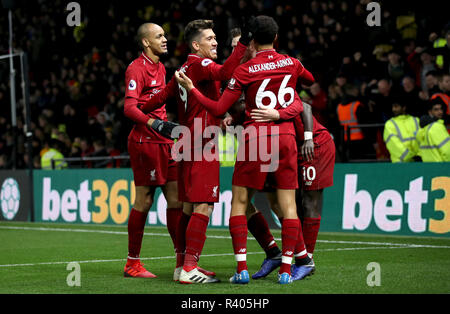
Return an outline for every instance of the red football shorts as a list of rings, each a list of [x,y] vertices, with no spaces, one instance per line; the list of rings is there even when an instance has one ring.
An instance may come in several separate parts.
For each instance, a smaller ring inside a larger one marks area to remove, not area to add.
[[[236,162],[233,175],[232,184],[238,186],[242,186],[259,190],[263,190],[266,180],[271,181],[271,186],[278,189],[298,189],[297,166],[297,149],[295,136],[282,134],[278,136],[266,136],[266,147],[260,151],[261,147],[254,142],[261,139],[252,139],[239,146]],[[271,159],[266,161],[266,153],[271,155]],[[255,155],[255,147],[258,147]],[[241,151],[245,148],[245,154]]]
[[[164,185],[168,182],[177,180],[177,167],[176,163],[171,156],[171,148],[173,144],[149,143],[143,143],[128,141],[128,150],[130,157],[131,166],[134,177],[135,186],[159,186]]]
[[[220,186],[220,166],[219,161],[188,161],[182,160],[178,162],[178,181],[179,201],[183,202],[198,203],[212,203],[219,202]]]
[[[298,163],[299,179],[299,185],[304,190],[320,190],[333,185],[333,176],[335,160],[335,146],[334,141],[331,139],[324,144],[315,148],[314,153],[314,159],[310,162],[299,159]]]

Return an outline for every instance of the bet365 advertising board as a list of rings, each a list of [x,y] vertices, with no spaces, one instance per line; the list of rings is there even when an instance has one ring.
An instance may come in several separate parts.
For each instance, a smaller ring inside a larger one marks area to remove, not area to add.
[[[450,163],[381,164],[335,164],[334,187],[325,188],[322,218],[321,231],[340,232],[356,232],[405,235],[437,236],[450,237]],[[59,170],[49,171],[39,170],[34,172],[34,188],[35,220],[41,222],[58,222],[92,224],[126,224],[135,199],[135,191],[131,169],[83,169],[79,170]],[[210,226],[216,228],[227,228],[231,207],[231,181],[233,168],[221,168],[220,202],[216,204],[210,220]],[[161,190],[157,189],[154,203],[148,215],[148,225],[166,226],[166,202]],[[264,195],[259,193],[255,198],[255,204],[265,215],[271,227],[277,227],[277,223],[270,211]]]

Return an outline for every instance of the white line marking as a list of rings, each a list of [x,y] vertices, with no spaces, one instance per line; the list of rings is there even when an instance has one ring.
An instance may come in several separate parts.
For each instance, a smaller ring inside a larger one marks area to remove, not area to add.
[[[67,264],[72,262],[81,263],[95,263],[118,262],[126,262],[126,258],[121,259],[114,259],[92,260],[77,261],[53,262],[25,263],[23,264],[8,264],[0,265],[0,268],[15,267],[26,267],[33,266],[52,265],[56,265]],[[324,249],[318,249],[314,252],[337,251],[342,251],[365,250],[393,249],[406,248],[410,247],[388,247],[384,246],[382,247],[376,247],[354,248],[346,248]],[[220,254],[209,254],[201,255],[202,258],[213,257],[234,256],[234,253],[222,253]],[[164,256],[160,257],[141,258],[141,260],[156,260],[171,259],[175,259],[175,256]],[[265,254],[264,252],[247,252],[247,255],[256,255]]]
[[[7,226],[0,226],[0,229],[20,230],[41,231],[73,232],[88,233],[114,234],[119,235],[128,235],[127,231],[112,231],[108,230],[88,229],[57,228],[39,227],[29,227]],[[442,248],[449,249],[450,246],[438,245],[411,244],[405,243],[394,243],[363,241],[350,241],[328,240],[317,240],[318,243],[345,244],[375,245],[394,246],[402,247],[425,248]],[[148,236],[157,236],[168,237],[171,236],[167,233],[149,233],[147,232],[143,235]],[[207,235],[208,238],[221,239],[231,239],[231,237],[229,236]],[[276,238],[275,241],[281,241],[281,238]],[[254,239],[253,237],[249,236],[249,239]]]

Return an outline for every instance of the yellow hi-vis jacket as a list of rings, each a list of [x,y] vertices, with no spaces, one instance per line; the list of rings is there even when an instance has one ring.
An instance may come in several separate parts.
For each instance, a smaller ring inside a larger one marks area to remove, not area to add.
[[[427,125],[419,130],[417,138],[419,145],[419,154],[421,157],[423,162],[446,162],[450,161],[450,136],[447,131],[443,120],[441,119]]]
[[[50,148],[41,158],[41,168],[44,170],[51,170],[52,168],[52,162],[51,164],[52,159],[62,159],[65,157],[59,151],[53,148]],[[60,160],[55,162],[55,169],[58,169],[67,168],[67,163],[63,161]]]
[[[419,119],[410,115],[399,115],[388,120],[385,124],[383,137],[390,155],[391,160],[393,163],[398,162],[409,162],[413,161],[413,157],[417,155],[419,150],[418,143],[416,139],[417,132],[419,131]]]
[[[220,166],[225,167],[233,167],[235,164],[238,147],[238,142],[237,137],[233,134],[227,132],[224,134],[222,133],[219,137],[218,143],[219,151],[219,158]]]

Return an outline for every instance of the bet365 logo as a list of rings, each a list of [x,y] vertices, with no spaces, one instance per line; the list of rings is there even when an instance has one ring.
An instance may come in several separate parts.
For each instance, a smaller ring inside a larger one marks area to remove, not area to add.
[[[386,189],[380,192],[376,195],[358,186],[358,174],[345,174],[343,209],[342,224],[344,230],[358,230],[362,231],[368,229],[371,225],[373,221],[377,229],[386,232],[397,232],[406,231],[416,233],[422,233],[427,231],[434,234],[443,234],[450,233],[450,177],[445,176],[431,177],[431,185],[429,189],[424,188],[424,177],[419,177],[409,181],[409,188],[404,191],[397,189]],[[432,192],[436,197],[433,202],[430,196]]]

